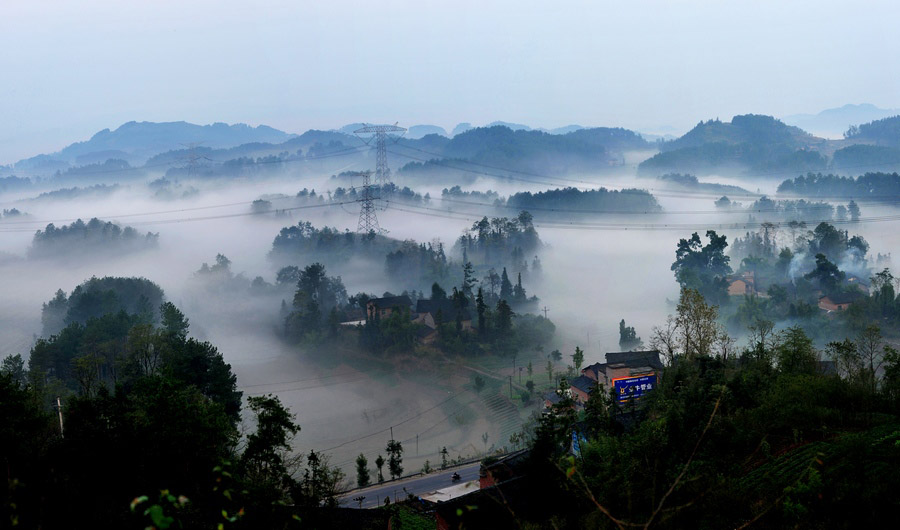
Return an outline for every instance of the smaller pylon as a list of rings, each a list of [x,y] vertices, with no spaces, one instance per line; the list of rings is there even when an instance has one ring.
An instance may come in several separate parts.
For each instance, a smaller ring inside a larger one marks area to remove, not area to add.
[[[377,193],[373,191],[374,186],[370,183],[371,171],[356,172],[356,176],[363,176],[362,194],[362,198],[357,201],[361,203],[360,214],[358,224],[357,232],[365,234],[374,233],[378,234],[382,232],[377,219],[374,201],[378,199]]]

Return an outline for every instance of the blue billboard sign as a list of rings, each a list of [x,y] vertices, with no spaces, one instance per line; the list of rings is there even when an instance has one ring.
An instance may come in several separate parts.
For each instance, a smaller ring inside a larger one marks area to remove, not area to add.
[[[632,398],[637,399],[643,396],[654,389],[657,384],[657,378],[656,374],[649,374],[636,376],[618,378],[613,380],[614,388],[619,402],[625,402]]]

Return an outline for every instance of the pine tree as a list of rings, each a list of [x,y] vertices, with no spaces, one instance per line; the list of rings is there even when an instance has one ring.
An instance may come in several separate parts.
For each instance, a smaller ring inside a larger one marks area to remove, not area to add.
[[[502,272],[501,277],[500,300],[511,300],[513,287],[509,279],[506,268],[504,267]]]
[[[521,271],[517,278],[517,283],[513,291],[513,299],[518,302],[524,302],[527,298],[526,292],[522,285]]]
[[[486,311],[487,307],[484,301],[483,292],[482,288],[480,286],[477,291],[476,302],[476,306],[478,318],[478,333],[483,336],[486,332]]]

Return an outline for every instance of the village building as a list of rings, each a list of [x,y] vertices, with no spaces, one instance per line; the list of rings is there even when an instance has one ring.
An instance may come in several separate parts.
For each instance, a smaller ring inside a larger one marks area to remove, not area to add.
[[[851,292],[833,294],[824,296],[819,299],[818,306],[819,308],[828,312],[837,311],[842,311],[847,309],[855,302],[860,299],[863,295],[860,291],[849,291]]]
[[[413,305],[411,299],[405,295],[397,296],[370,299],[366,305],[366,314],[369,319],[376,319],[374,318],[384,319],[390,316],[394,311],[411,310]]]
[[[757,293],[755,277],[754,273],[751,271],[740,273],[742,274],[729,278],[728,291],[728,296],[735,296],[756,295]]]
[[[618,379],[646,375],[656,375],[664,369],[657,350],[647,351],[610,352],[606,353],[606,363],[595,363],[582,369],[582,375],[571,382],[571,389],[578,402],[585,403],[593,386],[599,385],[602,391],[609,392],[614,386],[614,381]]]
[[[460,308],[451,300],[446,299],[440,300],[428,300],[425,299],[417,301],[415,312],[414,322],[423,324],[428,328],[432,330],[436,330],[438,319],[445,323],[454,323],[459,320],[463,330],[470,331],[472,328],[472,318],[470,312],[464,308]]]

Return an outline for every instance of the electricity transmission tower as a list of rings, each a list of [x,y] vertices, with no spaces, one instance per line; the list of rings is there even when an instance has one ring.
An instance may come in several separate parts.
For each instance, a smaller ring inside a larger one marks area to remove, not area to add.
[[[188,177],[191,178],[195,176],[195,171],[199,161],[203,160],[212,161],[212,160],[204,155],[197,153],[197,148],[201,146],[203,142],[192,142],[190,143],[182,143],[181,145],[188,149],[189,153],[181,157],[180,156],[181,161],[186,163],[188,167]]]
[[[376,154],[375,186],[381,188],[385,185],[390,183],[390,170],[387,163],[386,149],[387,139],[390,137],[395,143],[407,129],[395,125],[367,125],[353,132],[368,145],[373,139],[375,140]],[[361,134],[373,134],[364,139]]]
[[[373,192],[373,185],[370,184],[371,171],[366,171],[362,172],[356,172],[353,176],[363,176],[362,194],[362,198],[357,201],[361,203],[357,232],[365,234],[374,233],[380,233],[383,231],[378,224],[375,208],[374,201],[378,199],[378,194]]]

